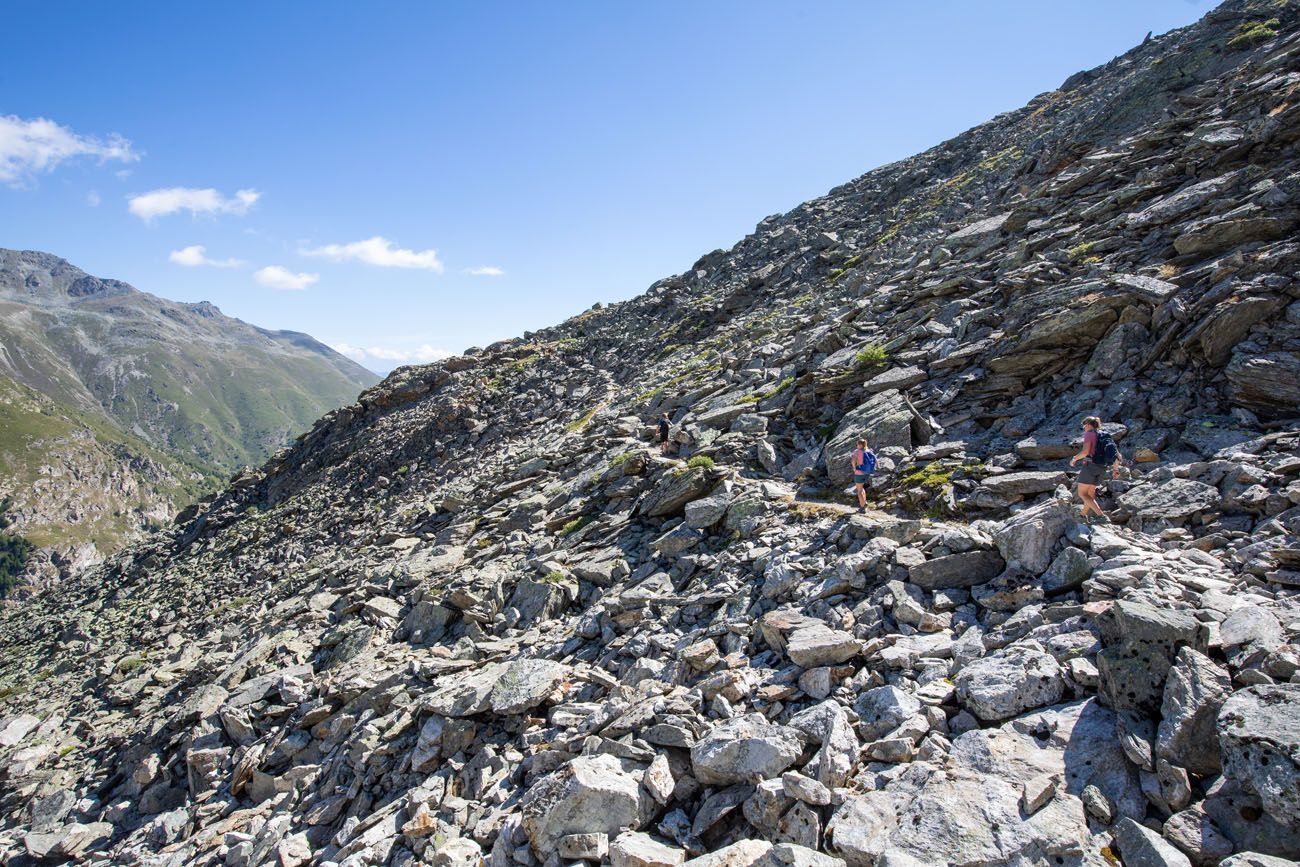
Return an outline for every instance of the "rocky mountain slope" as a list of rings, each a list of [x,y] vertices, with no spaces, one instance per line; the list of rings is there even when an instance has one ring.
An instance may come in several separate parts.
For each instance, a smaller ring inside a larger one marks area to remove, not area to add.
[[[1300,10],[1295,3],[1231,0],[1196,25],[1155,39],[931,151],[872,172],[782,216],[633,300],[431,366],[402,369],[160,533],[0,619],[0,856],[14,863],[297,865],[907,865],[1280,865],[1300,856],[1300,282]],[[1114,524],[1080,523],[1065,467],[1088,414],[1102,415],[1132,465],[1103,497]],[[858,513],[845,495],[848,443],[865,431],[881,453],[870,512]],[[650,420],[672,413],[674,455],[652,446]]]
[[[177,509],[245,465],[256,465],[328,410],[347,403],[378,377],[303,334],[262,330],[226,316],[210,304],[174,304],[119,282],[96,278],[47,253],[0,250],[0,489],[14,499],[16,527],[64,563],[114,549],[124,540],[169,521]]]

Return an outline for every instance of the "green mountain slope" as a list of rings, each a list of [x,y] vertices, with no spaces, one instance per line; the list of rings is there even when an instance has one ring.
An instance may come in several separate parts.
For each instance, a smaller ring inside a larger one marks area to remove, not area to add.
[[[256,465],[330,409],[348,402],[378,378],[304,333],[265,330],[226,316],[211,304],[179,304],[136,290],[123,282],[94,278],[59,258],[42,252],[0,250],[0,490],[14,499],[15,527],[40,545],[69,546],[93,543],[101,552],[157,522],[243,465]]]

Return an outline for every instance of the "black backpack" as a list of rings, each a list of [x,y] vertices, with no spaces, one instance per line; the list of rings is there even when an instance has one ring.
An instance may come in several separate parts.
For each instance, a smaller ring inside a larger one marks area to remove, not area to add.
[[[1097,441],[1091,457],[1092,462],[1105,466],[1112,466],[1119,458],[1119,450],[1113,438],[1109,433],[1098,430],[1097,435]]]

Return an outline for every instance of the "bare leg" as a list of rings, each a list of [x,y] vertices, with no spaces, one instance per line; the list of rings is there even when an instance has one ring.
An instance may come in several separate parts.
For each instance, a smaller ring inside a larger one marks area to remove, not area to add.
[[[864,484],[856,484],[855,487],[858,501],[861,508],[865,508],[867,503],[865,488]]]
[[[1095,499],[1096,489],[1096,485],[1088,485],[1080,484],[1078,488],[1080,496],[1083,501],[1082,516],[1086,518],[1090,511],[1095,512],[1097,516],[1102,517],[1106,516]]]

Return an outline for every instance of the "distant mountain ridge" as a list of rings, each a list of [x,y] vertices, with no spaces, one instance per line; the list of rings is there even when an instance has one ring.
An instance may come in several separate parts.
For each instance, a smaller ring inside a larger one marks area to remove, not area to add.
[[[257,465],[327,410],[349,402],[379,377],[304,333],[263,329],[227,316],[211,303],[177,303],[138,290],[125,282],[93,276],[49,252],[0,250],[0,489],[14,499],[16,526],[43,545],[95,543],[99,549],[115,547],[117,539],[170,516],[182,504],[244,465]],[[95,502],[98,517],[85,511],[86,502]]]

